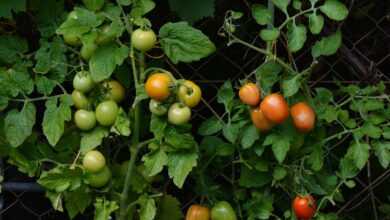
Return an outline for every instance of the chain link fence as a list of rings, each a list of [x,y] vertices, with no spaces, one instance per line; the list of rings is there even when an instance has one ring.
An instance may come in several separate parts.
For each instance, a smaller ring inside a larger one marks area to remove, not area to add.
[[[365,85],[382,81],[388,86],[390,82],[390,1],[382,0],[351,0],[349,3],[351,10],[349,17],[341,26],[343,34],[343,44],[337,55],[327,58],[322,58],[317,66],[313,71],[309,85],[313,87],[320,86],[330,88],[336,87],[336,82],[343,84],[354,84]],[[166,59],[167,65],[174,75],[181,76],[192,80],[200,84],[204,92],[203,97],[203,104],[198,107],[193,121],[198,124],[203,120],[213,114],[222,114],[223,110],[216,102],[217,89],[228,79],[235,80],[243,78],[261,64],[263,56],[241,46],[233,45],[229,47],[226,44],[226,39],[216,34],[223,21],[225,11],[232,9],[240,11],[250,12],[249,3],[244,0],[233,0],[228,2],[219,0],[216,3],[216,17],[199,22],[195,25],[204,31],[216,44],[218,49],[213,55],[196,63],[188,64],[180,64],[175,67]],[[20,217],[24,219],[67,219],[67,215],[53,210],[48,199],[45,198],[42,189],[30,179],[19,173],[16,168],[6,164],[1,164],[1,170],[5,176],[0,197],[0,219],[16,219]],[[390,169],[383,171],[371,170],[368,165],[367,172],[363,171],[356,179],[357,186],[347,192],[351,196],[344,203],[340,203],[334,210],[352,219],[378,219],[377,207],[390,201],[386,196],[386,189],[390,182]],[[249,28],[255,26],[251,17],[246,17],[238,25],[238,34],[245,40],[259,45],[261,41],[258,37],[258,30]],[[310,47],[293,58],[298,65],[306,66],[311,62]],[[364,215],[359,218],[359,212],[370,210],[371,216]],[[89,219],[84,216],[77,219]]]

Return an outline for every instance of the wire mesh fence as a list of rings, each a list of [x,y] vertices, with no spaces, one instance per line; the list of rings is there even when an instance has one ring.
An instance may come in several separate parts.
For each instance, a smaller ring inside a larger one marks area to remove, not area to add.
[[[343,34],[343,44],[337,55],[327,58],[323,58],[314,70],[309,83],[311,87],[321,86],[331,88],[337,83],[346,84],[369,84],[383,81],[386,85],[390,84],[390,2],[383,0],[363,0],[357,1],[351,0],[350,4],[351,12],[349,17],[341,26]],[[197,108],[194,120],[196,124],[213,114],[221,114],[224,109],[219,109],[216,99],[217,90],[227,79],[238,80],[254,70],[261,62],[263,58],[260,54],[236,45],[226,46],[226,39],[217,35],[218,28],[222,25],[225,11],[231,9],[245,11],[249,10],[244,1],[235,0],[228,3],[222,0],[216,2],[217,11],[214,18],[204,20],[196,24],[201,29],[216,43],[218,49],[214,54],[207,58],[193,64],[181,64],[175,67],[166,59],[166,64],[176,76],[182,75],[187,78],[199,83],[205,92],[203,105]],[[54,211],[51,207],[42,190],[30,179],[21,174],[12,166],[5,164],[1,164],[1,170],[5,176],[0,197],[0,219],[15,219],[20,216],[24,219],[67,219],[66,214]],[[360,219],[376,219],[377,211],[371,204],[381,205],[389,200],[384,193],[390,181],[390,169],[379,172],[368,167],[362,174],[355,178],[357,186],[349,192],[352,196],[343,203],[339,204],[335,211],[353,219],[358,219],[358,213],[365,209],[372,209],[372,216],[364,216]],[[250,30],[252,19],[248,18],[238,23],[238,31],[241,37],[247,41],[259,45],[258,30]],[[307,65],[310,52],[309,48],[294,57],[295,62],[299,65]],[[83,220],[88,217],[78,217]]]

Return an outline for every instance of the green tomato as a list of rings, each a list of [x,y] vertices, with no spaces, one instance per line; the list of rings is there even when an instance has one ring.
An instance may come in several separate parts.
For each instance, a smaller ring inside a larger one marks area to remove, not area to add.
[[[222,202],[219,202],[212,208],[211,213],[211,220],[237,220],[237,218],[235,212],[232,207],[229,203],[225,201],[220,201]]]
[[[106,95],[105,93],[105,98],[109,100],[113,100],[118,103],[120,103],[125,97],[125,89],[119,82],[114,80],[110,80],[103,83],[104,88],[107,90]]]
[[[103,25],[99,32],[99,34],[96,40],[96,43],[99,45],[103,45],[113,41],[116,37],[116,33],[110,25],[106,24],[104,25]]]
[[[102,170],[106,165],[106,161],[104,155],[100,152],[96,150],[92,150],[88,152],[87,152],[84,157],[82,162],[83,164],[84,169],[88,172],[92,173],[96,173]]]
[[[150,99],[149,106],[149,110],[154,114],[158,116],[161,116],[166,114],[168,110],[167,107],[166,107],[159,102],[153,99]]]
[[[176,125],[181,125],[186,123],[190,120],[191,116],[191,112],[190,108],[180,103],[176,103],[170,106],[168,113],[168,121],[173,124]]]
[[[89,92],[93,88],[95,84],[92,78],[90,73],[87,71],[79,71],[75,76],[73,80],[73,88],[83,93]]]
[[[81,42],[78,36],[70,34],[64,34],[63,37],[65,43],[71,46],[80,46],[81,44]]]
[[[140,29],[135,30],[132,34],[131,38],[131,42],[134,48],[135,48],[143,52],[145,52],[153,48],[157,40],[156,35],[153,31],[154,30],[144,30],[140,28]]]
[[[110,126],[114,124],[119,111],[119,108],[116,102],[109,100],[110,101],[105,101],[99,104],[96,108],[95,112],[96,114],[96,118],[99,123],[100,124],[104,126]]]
[[[195,107],[200,102],[201,98],[201,90],[199,86],[193,82],[189,80],[185,80],[180,86],[178,92],[178,96],[181,101],[186,105],[191,108]]]
[[[82,0],[87,9],[91,10],[92,11],[98,11],[102,9],[104,5],[104,0]]]
[[[81,92],[77,90],[74,90],[72,93],[72,100],[74,104],[77,109],[87,109],[89,105],[89,101],[87,97]]]
[[[95,43],[91,43],[89,44],[85,44],[81,47],[81,51],[80,52],[81,56],[84,60],[88,61],[92,55],[93,55],[97,48],[97,45]]]
[[[94,112],[89,111],[82,109],[76,111],[74,117],[74,121],[77,127],[82,130],[86,131],[91,129],[95,127],[96,123],[96,118]]]
[[[100,188],[106,185],[110,180],[112,176],[112,174],[110,170],[107,166],[103,166],[105,167],[100,171],[96,173],[87,173],[86,175],[86,179],[89,185],[95,188]]]

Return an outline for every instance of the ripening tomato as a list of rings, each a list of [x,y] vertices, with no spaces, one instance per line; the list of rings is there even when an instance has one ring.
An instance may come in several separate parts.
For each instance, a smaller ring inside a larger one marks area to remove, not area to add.
[[[87,97],[81,92],[77,90],[74,90],[72,93],[72,100],[74,104],[77,109],[87,109],[89,104],[89,101]]]
[[[106,185],[110,180],[112,176],[111,170],[106,166],[104,166],[104,168],[100,171],[96,173],[87,173],[86,176],[87,183],[91,186],[95,188],[100,188]]]
[[[91,173],[96,173],[100,171],[105,167],[106,163],[106,161],[104,155],[100,152],[96,150],[92,150],[88,152],[87,152],[84,157],[82,162],[85,170]]]
[[[107,91],[105,95],[106,98],[109,99],[113,100],[118,103],[120,103],[125,97],[125,89],[118,81],[114,80],[109,80],[111,81],[104,82],[103,85]]]
[[[225,201],[221,201],[214,205],[214,206],[211,211],[211,220],[237,220],[237,217],[234,210],[231,205],[227,202]]]
[[[293,120],[294,126],[301,132],[305,133],[310,131],[314,128],[315,124],[315,118],[316,118],[314,110],[306,103],[304,102],[300,102],[292,106],[291,111],[291,116]]]
[[[145,84],[145,90],[149,97],[158,101],[162,101],[169,97],[170,93],[170,88],[169,88],[172,83],[172,79],[171,78],[168,74],[164,73],[155,73],[148,78]]]
[[[166,107],[159,102],[153,99],[151,99],[149,103],[149,110],[154,114],[158,116],[161,116],[166,114],[168,110],[167,107]]]
[[[277,93],[272,93],[274,94],[267,95],[261,103],[260,108],[263,113],[267,119],[273,123],[277,124],[281,124],[282,123],[288,118],[289,114],[289,108],[287,103],[283,96]]]
[[[258,105],[260,101],[261,93],[259,89],[256,84],[252,83],[247,83],[240,88],[239,92],[239,96],[242,103],[252,106],[254,106]]]
[[[251,109],[251,117],[252,121],[256,128],[263,132],[269,131],[273,127],[273,123],[268,120],[264,115],[260,108],[254,108],[256,109]]]
[[[199,205],[195,204],[193,205],[191,205],[189,209],[188,208],[186,215],[186,219],[184,220],[209,220],[210,218],[210,212],[209,208]]]
[[[92,78],[90,73],[87,71],[79,71],[75,76],[73,80],[73,88],[83,93],[89,92],[94,86],[95,84]]]
[[[110,101],[105,101],[99,104],[96,108],[95,112],[97,121],[102,125],[105,126],[110,126],[114,124],[116,120],[119,110],[119,108],[116,102],[109,100]]]
[[[185,80],[180,86],[178,90],[178,96],[181,102],[182,102],[186,105],[191,108],[195,107],[200,102],[202,94],[201,90],[199,86],[193,82],[189,80]]]
[[[296,196],[293,202],[292,207],[296,216],[298,220],[310,220],[315,214],[317,207],[316,208],[316,203],[314,199],[311,195],[302,196],[298,195],[299,196]]]
[[[137,49],[143,52],[145,52],[153,48],[157,40],[156,35],[153,31],[154,30],[144,30],[141,28],[139,28],[132,33],[131,40],[132,46]]]
[[[85,109],[79,109],[81,110],[77,110],[74,115],[74,121],[77,127],[80,129],[85,131],[94,128],[96,124],[96,120],[95,113],[91,111],[83,110]]]
[[[171,105],[168,111],[168,121],[172,124],[177,125],[181,125],[186,123],[190,120],[191,116],[191,111],[189,107],[184,105],[180,103],[176,103],[172,105]]]

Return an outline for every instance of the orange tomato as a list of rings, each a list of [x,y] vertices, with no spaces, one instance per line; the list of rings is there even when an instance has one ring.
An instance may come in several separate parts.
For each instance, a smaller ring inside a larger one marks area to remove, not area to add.
[[[254,106],[258,105],[260,101],[261,93],[258,87],[253,83],[247,83],[240,88],[239,93],[240,100],[245,104],[252,106]]]
[[[148,78],[145,84],[145,90],[149,97],[158,101],[162,101],[169,97],[170,93],[170,89],[169,87],[172,82],[171,78],[168,74],[164,73],[155,73]]]
[[[300,102],[292,106],[291,111],[291,116],[293,120],[294,125],[300,132],[304,132],[305,133],[310,131],[314,128],[315,124],[315,120],[316,116],[314,111],[307,103],[303,102]]]
[[[298,220],[310,220],[315,214],[317,207],[316,208],[316,203],[314,199],[311,195],[301,196],[297,195],[299,196],[296,196],[292,204],[292,207],[296,216]]]
[[[195,205],[191,205],[187,212],[186,216],[186,220],[209,220],[210,218],[210,212],[209,208],[199,205],[193,204]]]
[[[287,103],[283,96],[277,93],[272,93],[274,94],[267,95],[261,103],[260,106],[261,111],[264,113],[265,117],[273,123],[277,124],[281,124],[282,123],[288,118],[289,114],[289,108]]]
[[[256,108],[251,110],[251,117],[252,121],[256,128],[263,132],[265,132],[269,130],[273,127],[273,123],[268,120],[264,115],[260,108]]]

